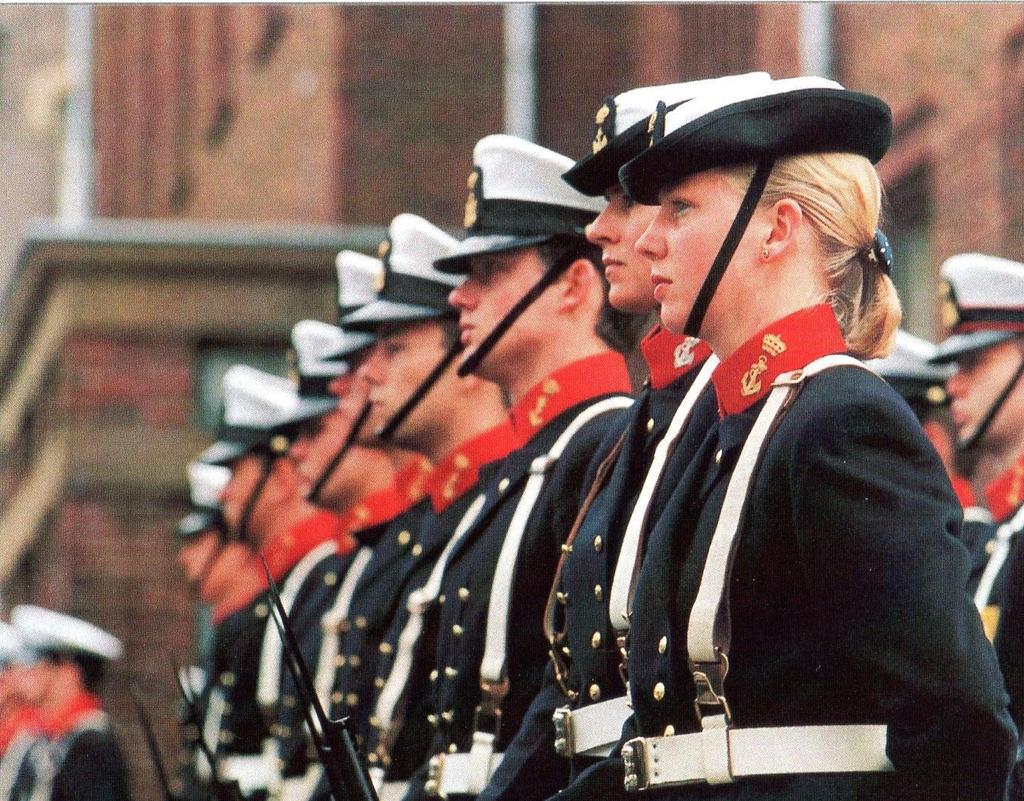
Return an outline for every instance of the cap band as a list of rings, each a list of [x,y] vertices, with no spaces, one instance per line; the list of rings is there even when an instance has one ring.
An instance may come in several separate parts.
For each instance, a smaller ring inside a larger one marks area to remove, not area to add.
[[[399,272],[389,269],[385,276],[385,282],[379,296],[381,300],[422,307],[427,306],[444,311],[449,311],[448,296],[454,287],[441,284],[435,281],[417,276]]]
[[[466,230],[469,235],[496,233],[518,236],[531,236],[582,233],[587,224],[593,220],[595,215],[592,211],[536,202],[505,199],[489,199],[477,199],[476,221]]]
[[[774,159],[770,158],[759,162],[733,222],[714,261],[695,301],[682,333],[689,336],[698,337],[705,315],[728,265],[762,196],[774,164]]]

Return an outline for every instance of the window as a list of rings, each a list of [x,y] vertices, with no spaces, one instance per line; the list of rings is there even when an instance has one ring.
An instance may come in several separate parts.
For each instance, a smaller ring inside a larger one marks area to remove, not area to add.
[[[931,251],[934,212],[932,171],[929,164],[921,164],[911,169],[888,192],[888,206],[891,211],[892,224],[886,231],[893,247],[895,262],[893,278],[903,305],[903,329],[932,341],[938,333],[936,327],[936,301],[937,283]]]
[[[196,404],[196,426],[211,433],[215,433],[220,418],[223,399],[222,386],[223,377],[228,368],[235,364],[245,364],[261,370],[283,376],[287,374],[287,347],[259,346],[234,346],[208,345],[200,347],[195,370]]]

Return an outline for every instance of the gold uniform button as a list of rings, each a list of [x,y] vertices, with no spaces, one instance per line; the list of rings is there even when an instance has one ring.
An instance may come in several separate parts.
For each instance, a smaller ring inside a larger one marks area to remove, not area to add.
[[[366,618],[362,616],[356,618],[355,625],[357,629],[366,629],[368,625],[368,622]]]
[[[449,753],[454,754],[458,752],[458,748],[456,744],[455,743],[451,743],[448,747],[448,749],[447,749]]]
[[[714,455],[714,460],[716,464],[720,464],[723,456],[723,452],[720,448]]]
[[[594,550],[599,553],[603,550],[603,538],[599,535],[594,538],[593,544]]]
[[[367,755],[367,761],[372,764],[376,764],[379,760],[379,756],[374,752],[372,752]]]
[[[588,691],[589,696],[592,701],[599,701],[601,697],[601,691],[599,686],[595,682],[589,686]]]
[[[601,633],[599,631],[595,631],[592,636],[591,643],[593,648],[596,649],[600,647],[602,639]]]
[[[654,699],[657,701],[662,701],[665,696],[665,687],[662,682],[658,682],[654,686],[652,694]]]
[[[393,651],[393,647],[389,642],[384,641],[379,644],[378,649],[381,654],[386,655],[390,655]]]
[[[665,728],[663,736],[673,736],[675,733],[675,728],[672,724],[668,724]]]
[[[429,678],[431,682],[436,682],[439,676],[439,672],[436,668],[429,673]]]
[[[461,636],[465,632],[462,626],[458,624],[454,624],[452,627],[452,631],[453,635],[457,637]]]
[[[442,712],[441,716],[444,722],[451,723],[454,719],[454,710],[450,710]]]
[[[667,650],[668,641],[667,636],[663,636],[658,643],[658,650],[659,654],[665,654]]]
[[[231,672],[226,672],[221,675],[220,680],[223,685],[228,687],[232,686],[236,683],[236,679],[235,675]]]
[[[341,668],[345,666],[347,661],[345,655],[338,655],[335,660],[336,667]]]
[[[411,539],[411,535],[410,531],[406,530],[402,530],[397,536],[397,540],[399,545],[404,547],[410,543]]]
[[[439,605],[444,605],[446,601],[446,595],[442,594],[438,596],[438,601]]]
[[[330,572],[324,575],[324,582],[326,586],[333,586],[337,583],[338,577],[335,572]]]
[[[379,717],[374,715],[369,718],[369,724],[375,728],[380,728],[381,724]]]
[[[458,590],[458,596],[461,601],[465,602],[470,596],[468,588],[463,587]]]
[[[432,713],[427,716],[428,721],[431,725],[436,727],[439,722],[439,717],[435,714]]]
[[[411,550],[412,556],[416,557],[420,556],[423,552],[423,547],[421,543],[416,543]]]
[[[352,654],[348,659],[350,667],[354,669],[358,669],[361,665],[361,658],[356,654]]]
[[[987,542],[985,546],[985,551],[987,555],[991,556],[995,552],[996,548],[996,542],[994,539]]]
[[[558,591],[556,594],[557,601],[563,605],[567,604],[568,597],[568,593]]]
[[[374,686],[378,689],[382,689],[385,685],[385,679],[379,676],[374,679]]]
[[[505,492],[510,484],[510,480],[507,478],[502,478],[497,485],[499,493]]]
[[[254,613],[256,617],[261,618],[265,618],[269,613],[269,609],[266,603],[258,603],[254,608]]]
[[[346,702],[348,706],[353,707],[357,706],[359,702],[359,696],[355,693],[349,693],[346,697]]]
[[[594,593],[595,599],[600,603],[603,599],[603,589],[601,585],[597,584],[594,588]]]
[[[653,418],[649,418],[647,422],[647,429],[648,433],[653,431],[655,426],[655,422]]]
[[[453,679],[457,677],[458,673],[456,669],[450,666],[446,666],[444,670],[445,676],[449,679]]]
[[[343,699],[343,694],[339,691],[334,691],[331,695],[331,700],[333,704],[340,704]]]

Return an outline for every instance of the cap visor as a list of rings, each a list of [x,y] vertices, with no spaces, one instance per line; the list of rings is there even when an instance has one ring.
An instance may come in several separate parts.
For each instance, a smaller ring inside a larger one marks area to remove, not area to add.
[[[595,197],[604,195],[608,189],[619,185],[618,171],[628,161],[638,154],[638,146],[626,149],[613,140],[601,150],[581,159],[571,168],[562,175],[563,180],[579,192],[585,195]]]
[[[962,355],[1012,339],[1019,335],[1015,333],[1002,331],[980,331],[970,333],[953,335],[938,344],[935,353],[929,361],[932,364],[943,364],[957,361]]]
[[[219,514],[214,511],[201,511],[197,510],[183,517],[177,526],[176,533],[178,541],[187,542],[210,530],[217,528],[219,524]]]
[[[383,300],[375,300],[365,305],[357,311],[342,320],[342,326],[357,332],[373,332],[383,325],[394,323],[412,322],[440,318],[454,314],[454,308],[443,311],[433,307],[407,304]]]
[[[322,361],[344,361],[354,354],[373,344],[376,340],[376,336],[371,333],[357,332],[346,332],[345,343],[341,348],[327,355],[322,357]]]
[[[434,266],[438,271],[453,274],[469,274],[469,259],[476,256],[510,251],[541,244],[550,240],[558,234],[549,233],[529,236],[499,235],[471,236],[458,244],[451,254],[434,262]]]

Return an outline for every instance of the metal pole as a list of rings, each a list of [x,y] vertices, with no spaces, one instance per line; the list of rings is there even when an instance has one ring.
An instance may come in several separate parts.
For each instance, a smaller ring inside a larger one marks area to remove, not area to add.
[[[833,20],[834,10],[831,3],[816,2],[799,4],[799,41],[801,74],[812,75],[833,79],[835,75]]]
[[[504,126],[506,133],[532,141],[536,138],[537,85],[536,74],[537,7],[531,3],[514,3],[503,6],[504,50]]]
[[[66,16],[66,60],[69,82],[63,146],[63,177],[60,190],[60,217],[68,222],[79,223],[91,217],[93,212],[93,127],[92,108],[93,8],[89,5],[68,5]]]

